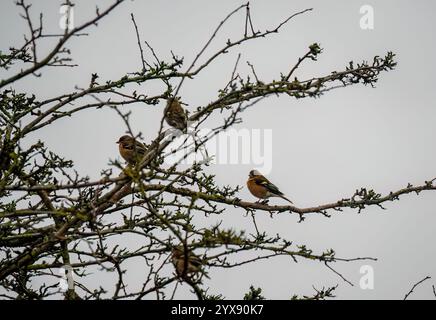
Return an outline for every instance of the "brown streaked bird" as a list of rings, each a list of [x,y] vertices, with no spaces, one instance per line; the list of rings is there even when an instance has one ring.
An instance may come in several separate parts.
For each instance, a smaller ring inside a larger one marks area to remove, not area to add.
[[[201,268],[203,263],[202,259],[191,252],[188,252],[187,258],[185,258],[185,251],[183,246],[172,247],[172,255],[171,259],[174,266],[176,270],[177,276],[180,277],[192,276],[202,271]]]
[[[122,136],[116,143],[119,144],[119,150],[120,154],[129,165],[134,165],[143,158],[147,150],[146,146],[132,137],[127,135]]]
[[[284,196],[284,194],[273,184],[258,171],[256,170],[251,170],[249,173],[249,178],[247,182],[247,186],[252,195],[260,199],[267,199],[271,197],[280,197],[293,204],[293,202]]]
[[[175,97],[167,98],[167,104],[164,110],[164,114],[166,122],[172,127],[177,129],[185,133],[187,126],[187,117],[185,111],[182,106],[179,100]]]
[[[12,152],[13,148],[11,148],[11,146],[6,144],[3,146],[0,141],[0,179],[1,179],[3,175],[3,170],[5,173],[10,169],[11,159],[10,155]]]

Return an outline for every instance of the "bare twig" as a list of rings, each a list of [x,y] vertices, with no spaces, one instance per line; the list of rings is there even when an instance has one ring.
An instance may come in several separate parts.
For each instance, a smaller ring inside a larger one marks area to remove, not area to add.
[[[136,35],[137,39],[137,42],[140,52],[141,61],[142,65],[142,73],[145,73],[146,69],[146,64],[150,67],[151,67],[146,61],[143,54],[143,51],[141,43],[138,29],[133,13],[131,13],[131,18],[134,25]]]
[[[341,278],[341,279],[347,283],[351,286],[355,286],[354,285],[351,281],[347,280],[344,276],[329,265],[328,262],[325,262],[326,267],[328,268]]]
[[[415,284],[413,286],[410,290],[405,296],[403,300],[406,300],[410,295],[411,294],[412,294],[415,288],[425,281],[429,279],[431,279],[431,277],[430,276],[426,276],[426,277],[419,281]]]

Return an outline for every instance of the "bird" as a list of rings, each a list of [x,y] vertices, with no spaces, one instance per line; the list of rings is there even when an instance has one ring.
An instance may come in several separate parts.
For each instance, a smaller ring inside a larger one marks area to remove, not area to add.
[[[201,267],[203,263],[202,259],[191,252],[188,251],[188,254],[186,259],[184,247],[181,245],[172,248],[172,254],[171,259],[174,266],[176,270],[177,276],[183,278],[192,276],[202,271]]]
[[[284,199],[293,205],[293,202],[284,196],[284,195],[278,188],[278,187],[273,184],[257,170],[251,170],[249,173],[249,177],[247,181],[247,186],[252,195],[260,199],[267,199],[271,197],[280,197]]]
[[[5,131],[4,139],[0,141],[0,178],[1,180],[3,176],[3,172],[7,173],[11,168],[11,161],[12,163],[11,155],[13,152],[14,148],[14,144],[11,140],[11,137],[10,137],[12,129],[8,126]]]
[[[7,146],[4,147],[0,145],[0,179],[2,179],[3,175],[3,170],[6,174],[10,167],[11,163],[10,150],[12,150],[12,149],[7,147]]]
[[[185,111],[182,106],[179,100],[175,97],[171,97],[167,99],[167,104],[164,110],[164,116],[166,121],[170,126],[179,130],[185,133],[187,126],[187,117]]]
[[[116,143],[119,145],[119,150],[120,154],[129,165],[134,165],[143,158],[148,148],[142,143],[138,141],[132,137],[127,135],[122,135]]]

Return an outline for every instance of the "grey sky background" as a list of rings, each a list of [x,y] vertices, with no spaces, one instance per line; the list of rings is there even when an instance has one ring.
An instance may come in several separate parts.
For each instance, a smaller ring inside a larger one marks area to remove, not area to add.
[[[360,187],[372,188],[383,194],[405,187],[407,183],[418,184],[436,177],[434,138],[436,134],[434,77],[436,49],[434,37],[436,3],[432,1],[251,1],[252,17],[255,29],[271,29],[292,13],[312,7],[314,11],[297,17],[277,34],[239,46],[220,58],[196,79],[186,82],[179,94],[191,111],[215,99],[218,90],[228,82],[238,53],[242,53],[239,70],[242,75],[249,74],[247,60],[254,64],[259,78],[269,81],[287,72],[312,42],[319,42],[324,49],[317,62],[305,62],[295,75],[300,79],[323,75],[345,68],[349,61],[371,60],[376,55],[384,56],[389,49],[397,54],[397,70],[381,74],[375,89],[359,85],[328,92],[319,99],[293,99],[284,96],[268,98],[245,112],[240,128],[273,130],[273,170],[268,176],[297,206],[304,207],[325,204],[350,196]],[[235,269],[210,269],[212,293],[221,293],[227,298],[241,298],[251,284],[262,287],[267,298],[285,300],[293,294],[312,294],[312,285],[318,288],[340,284],[335,294],[342,299],[402,299],[414,283],[428,275],[434,277],[416,289],[411,298],[434,299],[431,285],[436,284],[435,211],[436,192],[426,192],[419,195],[405,195],[399,201],[386,204],[387,210],[368,208],[361,215],[352,210],[332,214],[330,219],[316,215],[310,216],[301,224],[296,216],[283,213],[271,219],[267,213],[257,212],[258,226],[273,235],[277,233],[297,244],[305,244],[316,253],[334,247],[338,257],[350,258],[368,256],[378,258],[377,262],[336,263],[332,266],[355,284],[352,288],[322,264],[303,260],[296,264],[289,258],[270,259]],[[75,84],[83,88],[89,84],[91,73],[98,72],[101,82],[140,70],[141,64],[130,13],[134,12],[141,36],[152,45],[161,59],[170,59],[170,49],[177,55],[185,57],[186,68],[224,17],[243,1],[134,1],[123,4],[94,28],[89,29],[90,36],[75,38],[68,46],[78,67],[45,69],[41,78],[28,78],[15,84],[16,89],[35,94],[41,99],[73,91]],[[125,126],[113,110],[87,111],[81,115],[59,121],[28,139],[28,144],[40,138],[54,151],[74,160],[79,172],[98,178],[101,170],[108,167],[108,160],[119,158],[115,142],[125,131]],[[0,6],[0,49],[21,43],[26,27],[12,1],[1,1]],[[134,130],[142,132],[145,140],[153,138],[158,128],[164,102],[155,107],[134,106],[131,121]],[[214,165],[209,168],[221,185],[244,185],[252,165]],[[227,23],[203,58],[221,48],[228,38],[235,40],[243,35],[244,14],[240,13]],[[59,32],[59,1],[38,1],[32,8],[34,13],[44,11],[46,31]],[[252,220],[241,210],[230,208],[221,217],[226,225],[253,232]],[[74,16],[76,26],[94,15],[95,1],[77,1]],[[360,267],[366,264],[374,266],[375,290],[363,290],[359,287]],[[361,30],[359,8],[366,3],[374,7],[375,30]],[[133,262],[126,276],[132,285],[145,274]],[[142,86],[135,88],[141,93],[157,92],[162,86]],[[239,196],[244,199],[255,200],[244,187]],[[97,284],[108,280],[97,273],[91,280]],[[190,298],[185,285],[178,298]],[[53,45],[48,41],[46,47],[40,47],[39,57]],[[112,1],[99,1],[101,9]],[[280,199],[272,199],[269,203],[285,203]],[[217,114],[215,125],[222,120]]]

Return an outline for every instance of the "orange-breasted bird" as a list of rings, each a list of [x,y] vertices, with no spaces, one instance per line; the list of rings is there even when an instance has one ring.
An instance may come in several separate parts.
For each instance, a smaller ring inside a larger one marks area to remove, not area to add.
[[[178,99],[175,97],[171,97],[167,99],[167,104],[164,110],[165,119],[168,124],[173,127],[183,132],[185,132],[187,127],[187,117],[185,111],[182,106]]]
[[[203,263],[202,259],[189,251],[186,259],[185,251],[183,246],[172,247],[172,255],[171,259],[174,266],[176,270],[177,275],[180,277],[185,277],[191,275],[191,276],[201,272],[201,268]]]
[[[283,193],[278,189],[278,187],[273,184],[259,172],[256,170],[251,170],[249,173],[249,178],[247,182],[247,186],[252,195],[260,199],[267,199],[271,197],[280,197],[293,204],[292,201],[285,197]]]
[[[137,162],[143,158],[147,150],[146,146],[132,137],[127,135],[122,136],[116,143],[119,144],[119,151],[121,156],[125,159],[127,163],[134,166]]]

